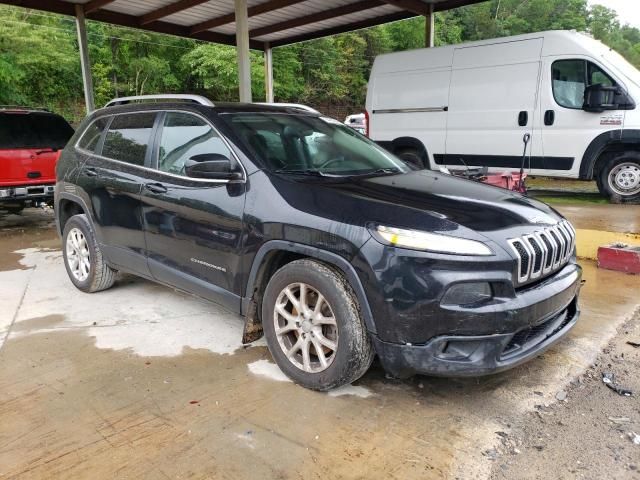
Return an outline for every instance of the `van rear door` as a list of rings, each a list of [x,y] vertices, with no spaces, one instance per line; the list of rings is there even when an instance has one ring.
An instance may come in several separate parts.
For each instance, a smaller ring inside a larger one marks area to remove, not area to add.
[[[454,169],[463,169],[467,166],[488,166],[491,170],[500,172],[519,168],[522,160],[524,134],[533,132],[541,64],[542,38],[531,39],[460,48],[455,49],[451,82],[446,144],[446,155],[436,155],[436,163]],[[533,143],[537,140],[532,137],[529,149]]]

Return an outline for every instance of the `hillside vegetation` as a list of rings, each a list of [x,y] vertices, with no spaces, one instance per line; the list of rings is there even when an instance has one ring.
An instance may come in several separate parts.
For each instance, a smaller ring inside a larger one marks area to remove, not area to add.
[[[235,50],[231,47],[204,43],[89,21],[88,28],[92,69],[97,105],[103,105],[108,99],[118,96],[164,92],[197,92],[218,100],[238,100]],[[63,114],[73,121],[80,119],[84,111],[81,76],[73,18],[4,6],[0,8],[0,104],[16,104],[44,106]],[[277,101],[307,103],[311,105],[363,105],[369,72],[375,56],[381,53],[422,47],[424,43],[424,18],[416,18],[355,32],[274,49],[274,90]],[[553,29],[572,29],[589,32],[623,54],[636,66],[640,66],[640,30],[623,24],[613,11],[601,6],[588,7],[586,0],[494,0],[436,15],[436,44],[441,45]],[[264,75],[262,52],[252,52],[252,81],[255,101],[264,99]]]

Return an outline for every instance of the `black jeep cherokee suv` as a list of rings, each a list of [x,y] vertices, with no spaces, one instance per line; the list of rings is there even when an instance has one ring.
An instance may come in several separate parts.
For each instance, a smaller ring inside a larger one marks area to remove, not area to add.
[[[581,270],[575,259],[575,229],[550,207],[515,193],[426,170],[414,171],[365,137],[334,120],[302,109],[252,104],[215,104],[195,96],[192,102],[169,100],[153,103],[126,103],[101,109],[88,116],[66,147],[57,165],[56,210],[66,269],[73,284],[87,293],[112,287],[116,270],[122,270],[204,297],[246,317],[244,342],[265,335],[272,355],[281,369],[296,382],[311,389],[325,390],[356,380],[367,371],[376,353],[385,369],[399,378],[416,373],[453,376],[486,374],[512,367],[536,356],[567,333],[577,321]]]

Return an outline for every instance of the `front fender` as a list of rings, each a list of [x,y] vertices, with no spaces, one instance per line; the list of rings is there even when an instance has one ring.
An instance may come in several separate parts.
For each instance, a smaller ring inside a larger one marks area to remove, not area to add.
[[[259,271],[267,254],[274,251],[282,251],[295,253],[319,260],[332,266],[343,273],[356,294],[366,326],[369,332],[376,334],[376,329],[374,319],[366,296],[364,288],[352,264],[346,259],[338,254],[315,247],[284,240],[271,240],[264,243],[255,255],[249,275],[245,292],[246,296],[242,300],[241,310],[243,315],[247,315],[251,307],[252,294]]]

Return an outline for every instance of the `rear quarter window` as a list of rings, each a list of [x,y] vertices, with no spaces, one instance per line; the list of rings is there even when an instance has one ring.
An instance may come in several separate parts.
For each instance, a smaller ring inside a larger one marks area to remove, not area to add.
[[[78,147],[93,153],[98,153],[97,150],[98,145],[104,130],[108,122],[108,118],[99,118],[93,122],[87,127],[78,143]]]

